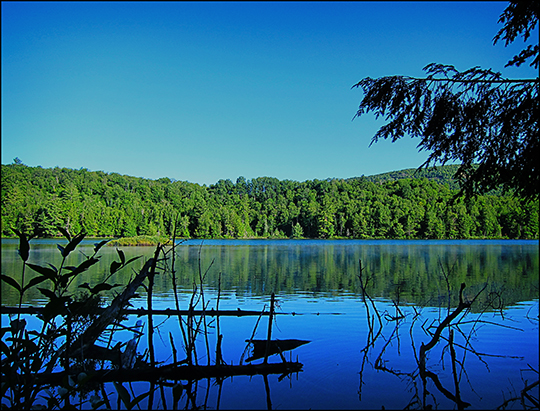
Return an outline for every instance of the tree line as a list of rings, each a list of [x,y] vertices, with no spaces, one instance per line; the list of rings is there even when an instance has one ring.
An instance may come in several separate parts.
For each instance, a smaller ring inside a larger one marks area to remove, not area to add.
[[[13,164],[1,166],[2,237],[14,236],[13,229],[43,237],[61,236],[58,226],[75,233],[82,231],[93,237],[126,237],[140,235],[172,235],[176,227],[176,237],[191,238],[313,238],[398,239],[455,239],[488,238],[539,239],[539,200],[525,201],[513,196],[496,193],[469,198],[455,197],[459,190],[449,177],[457,166],[444,166],[431,173],[424,171],[419,177],[406,170],[377,176],[342,179],[311,180],[302,182],[265,177],[250,180],[240,177],[234,183],[227,178],[209,186],[163,178],[155,180],[83,169],[29,167],[16,160]]]

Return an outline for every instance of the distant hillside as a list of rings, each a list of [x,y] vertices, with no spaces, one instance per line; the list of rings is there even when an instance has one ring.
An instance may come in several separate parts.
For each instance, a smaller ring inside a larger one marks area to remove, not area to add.
[[[459,183],[453,178],[460,165],[447,165],[443,166],[427,169],[421,169],[419,170],[415,168],[405,169],[364,177],[369,181],[377,183],[384,183],[388,181],[392,181],[411,178],[414,179],[420,179],[425,178],[428,180],[434,181],[440,184],[447,184],[450,189],[459,189]]]

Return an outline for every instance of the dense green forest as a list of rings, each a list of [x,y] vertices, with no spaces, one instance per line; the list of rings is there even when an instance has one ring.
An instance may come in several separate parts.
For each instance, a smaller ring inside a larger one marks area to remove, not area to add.
[[[90,237],[122,237],[140,235],[171,235],[177,221],[177,237],[206,238],[349,238],[424,239],[517,238],[537,239],[539,235],[539,201],[526,203],[512,196],[487,195],[468,200],[454,197],[458,192],[456,182],[451,179],[457,166],[444,166],[432,171],[403,170],[374,176],[345,179],[312,180],[301,182],[264,177],[247,180],[240,176],[234,184],[231,180],[221,180],[209,186],[164,178],[153,180],[84,169],[29,167],[19,162],[1,166],[2,237],[14,236],[12,228],[46,237],[59,236],[58,225],[74,233],[84,230]]]

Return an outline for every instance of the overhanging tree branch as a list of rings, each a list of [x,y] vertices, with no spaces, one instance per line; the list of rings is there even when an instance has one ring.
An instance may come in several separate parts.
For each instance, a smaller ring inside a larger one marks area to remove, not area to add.
[[[395,141],[405,136],[421,138],[417,149],[430,151],[427,161],[419,168],[450,162],[461,164],[454,177],[461,183],[461,193],[470,196],[501,188],[505,191],[529,200],[538,199],[540,191],[540,174],[537,162],[540,157],[539,140],[539,122],[540,114],[538,97],[540,77],[532,79],[504,79],[499,72],[476,67],[460,72],[452,66],[433,63],[423,69],[428,73],[425,78],[402,76],[392,76],[375,79],[365,78],[352,87],[363,89],[363,98],[353,119],[369,112],[384,117],[386,122],[372,138],[371,144],[382,138]],[[523,6],[522,2],[511,2],[499,20],[507,25],[495,36],[495,41],[505,39],[508,45],[521,33],[526,41],[537,24],[539,1],[532,1]],[[507,64],[518,66],[528,58],[533,58],[533,65],[538,66],[538,44],[527,48]]]
[[[485,80],[481,79],[477,80],[465,80],[437,78],[419,78],[404,76],[403,78],[407,80],[428,81],[439,82],[462,83],[466,84],[469,83],[476,83],[499,84],[524,83],[540,83],[540,78],[532,79],[513,79],[491,80]]]

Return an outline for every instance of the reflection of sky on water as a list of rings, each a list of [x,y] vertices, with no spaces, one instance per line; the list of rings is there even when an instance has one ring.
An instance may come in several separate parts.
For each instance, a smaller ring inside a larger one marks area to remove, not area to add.
[[[282,408],[343,409],[380,408],[383,404],[387,409],[404,408],[412,397],[409,380],[374,369],[373,365],[384,344],[394,330],[395,322],[384,321],[383,335],[369,354],[364,370],[361,402],[358,393],[360,381],[359,374],[368,333],[365,307],[360,299],[323,299],[316,303],[301,296],[279,299],[283,312],[296,312],[304,315],[278,315],[273,331],[273,338],[280,339],[292,338],[310,340],[310,343],[285,354],[287,359],[298,360],[304,364],[303,372],[278,383],[276,374],[269,376],[273,406]],[[507,395],[512,383],[516,389],[522,386],[520,370],[528,368],[527,364],[538,364],[538,322],[527,320],[526,315],[538,318],[538,302],[524,303],[506,310],[502,321],[500,314],[491,312],[481,315],[469,314],[466,320],[479,319],[508,326],[514,329],[479,323],[470,340],[472,346],[482,357],[486,364],[469,351],[465,358],[466,379],[464,374],[460,387],[463,399],[473,404],[473,408],[493,408],[503,403],[502,391]],[[237,376],[224,382],[220,408],[266,409],[264,385],[261,375],[251,378]],[[245,347],[245,339],[250,338],[258,317],[220,317],[220,331],[223,335],[223,356],[228,363],[238,364]],[[406,319],[399,323],[399,339],[394,339],[383,355],[385,366],[396,371],[412,372],[417,369],[409,334],[414,314],[412,307],[404,307]],[[441,342],[429,355],[428,367],[439,375],[444,386],[453,392],[450,361],[447,348],[444,366],[439,360],[445,343]],[[435,308],[424,308],[414,324],[413,335],[416,350],[429,340],[421,326],[447,313]],[[181,334],[176,319],[172,318],[161,325],[159,333],[163,342],[158,355],[163,360],[170,361],[169,331],[179,342]],[[262,317],[254,338],[265,339],[267,330],[267,317]],[[431,386],[442,409],[452,408],[453,404]],[[394,314],[395,310],[391,304],[379,301],[378,305],[381,315],[385,313]],[[199,343],[199,364],[207,364],[204,342],[201,336]],[[218,387],[211,385],[209,407],[216,407]],[[249,309],[260,309],[268,300],[250,304]],[[468,336],[473,324],[462,325],[461,330]],[[210,347],[215,347],[215,327],[210,334]],[[463,361],[463,353],[458,349],[458,359]],[[521,356],[525,358],[502,358],[505,356]],[[140,348],[145,347],[145,341],[141,340]],[[276,355],[271,361],[280,361]],[[456,343],[460,342],[460,337],[456,336]],[[164,303],[155,301],[163,308]],[[528,379],[535,376],[529,372]],[[159,322],[155,316],[154,325]]]
[[[373,368],[377,357],[395,327],[395,322],[383,321],[383,335],[369,353],[364,369],[361,401],[359,397],[360,371],[368,333],[365,307],[360,298],[322,298],[316,302],[309,296],[299,295],[292,298],[278,298],[279,312],[295,312],[303,315],[278,315],[273,330],[273,338],[280,339],[292,338],[310,340],[310,343],[285,354],[286,358],[299,361],[304,364],[303,372],[279,382],[277,374],[268,376],[273,407],[285,409],[366,409],[379,408],[384,405],[387,409],[404,408],[412,397],[410,381]],[[493,408],[504,402],[503,393],[508,397],[512,384],[519,390],[522,385],[520,370],[538,363],[538,321],[531,321],[525,316],[538,319],[538,302],[524,303],[504,310],[504,322],[498,313],[485,313],[481,320],[507,325],[523,331],[486,324],[478,326],[470,341],[476,352],[504,356],[524,356],[520,359],[482,356],[487,365],[471,353],[467,353],[465,360],[466,379],[464,375],[460,387],[463,399],[473,404],[473,408]],[[265,409],[267,400],[262,376],[247,377],[239,376],[224,381],[219,405],[221,409]],[[257,320],[256,316],[243,317],[220,317],[220,332],[223,336],[222,355],[228,364],[238,364],[246,346],[245,340],[251,337]],[[413,307],[402,307],[406,317],[399,325],[399,338],[392,341],[383,355],[386,367],[403,372],[413,372],[417,368],[409,335],[414,313]],[[181,332],[176,317],[154,316],[156,355],[158,361],[172,362],[169,332],[182,359]],[[453,383],[448,352],[443,367],[439,360],[444,346],[443,341],[429,354],[428,367],[439,375],[444,386],[453,392]],[[428,324],[440,314],[438,308],[423,308],[413,327],[414,344],[417,350],[422,342],[430,340],[422,329],[422,324]],[[213,381],[203,380],[199,382],[198,404],[202,404],[209,386],[208,408],[216,408],[219,388]],[[261,309],[268,301],[263,299],[239,301],[233,295],[229,301],[221,299],[220,308]],[[216,324],[215,320],[211,324],[209,339],[212,364],[215,358]],[[254,338],[265,339],[267,330],[268,316],[261,319]],[[201,335],[197,347],[199,364],[207,364],[206,349]],[[388,302],[378,301],[377,305],[381,315],[394,313],[394,307]],[[431,387],[442,409],[452,408],[453,404]],[[154,308],[171,308],[172,304],[165,299],[154,299]],[[133,325],[140,320],[146,325],[148,320],[146,316],[138,317],[132,316],[127,323]],[[144,352],[147,346],[146,336],[139,341],[138,353]],[[207,294],[205,299],[210,302],[210,308],[215,307],[215,295]],[[123,331],[116,336],[126,340],[132,337],[131,332]],[[465,324],[461,328],[466,335],[473,325]],[[148,383],[133,385],[146,391]],[[29,325],[38,325],[39,321],[32,317]],[[458,359],[463,360],[462,351],[458,349]],[[475,319],[478,315],[470,314],[466,319]],[[532,379],[531,373],[523,373],[526,378]],[[280,361],[275,355],[270,361]]]

